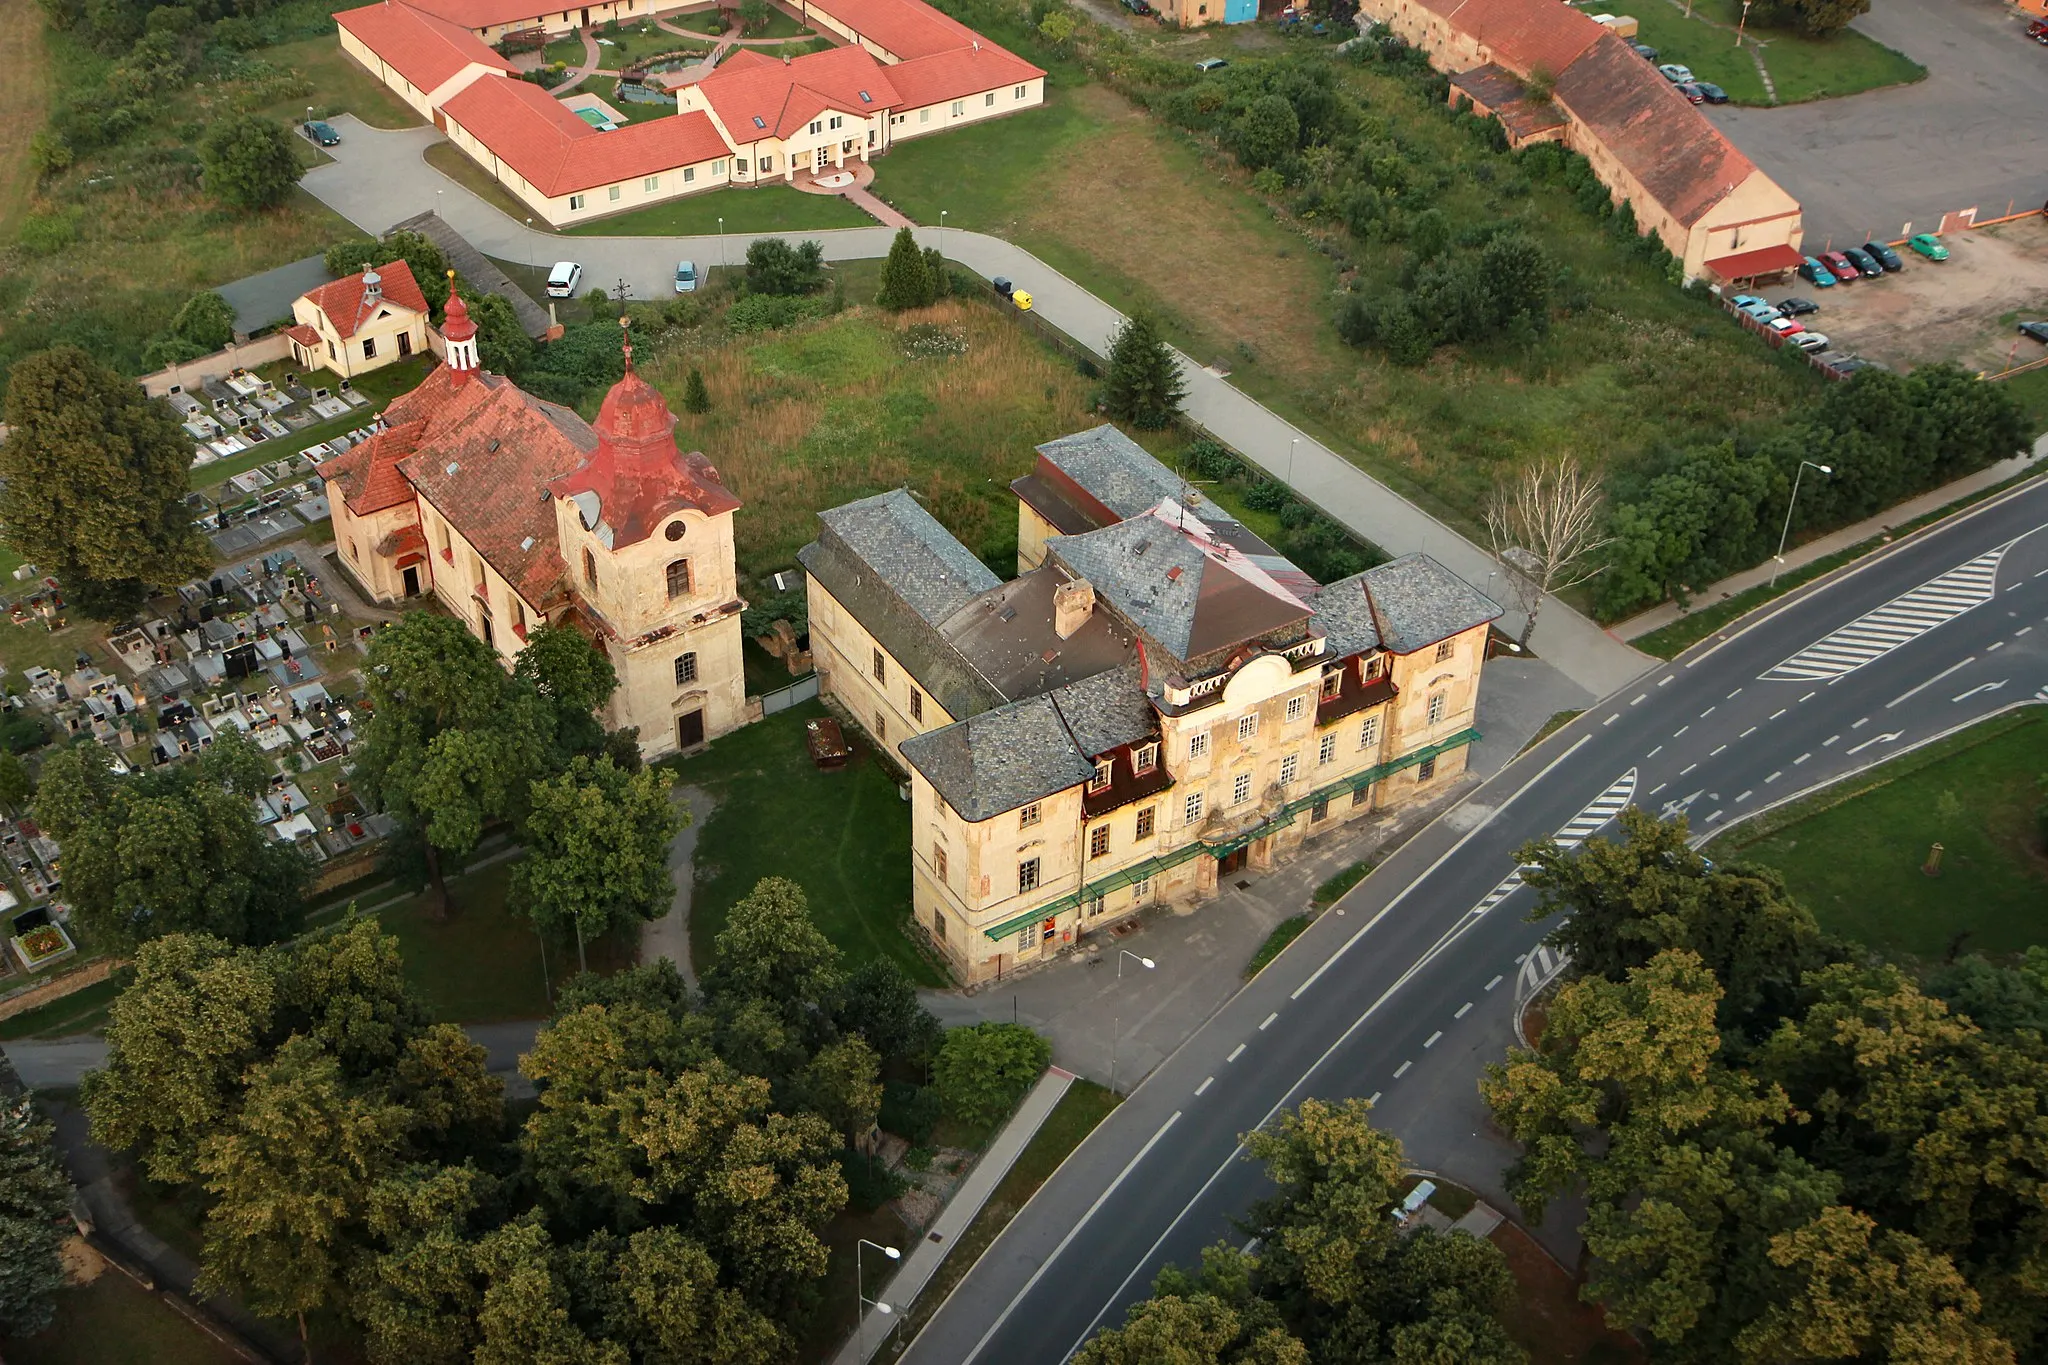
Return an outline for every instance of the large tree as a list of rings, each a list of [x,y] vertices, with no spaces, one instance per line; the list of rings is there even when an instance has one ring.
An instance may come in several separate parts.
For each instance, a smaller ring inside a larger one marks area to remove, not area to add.
[[[13,547],[65,586],[77,608],[106,620],[125,619],[138,609],[152,590],[198,575],[211,563],[211,553],[184,505],[193,446],[169,410],[74,346],[60,346],[28,356],[12,366],[4,413],[11,433],[0,449],[0,517]]]
[[[1128,318],[1113,336],[1102,396],[1111,415],[1146,429],[1162,428],[1172,423],[1186,395],[1186,387],[1172,352],[1149,315],[1140,312]]]
[[[404,259],[428,304],[437,316],[444,307],[450,292],[448,259],[434,240],[420,232],[398,228],[378,240],[359,239],[338,243],[328,248],[323,257],[323,265],[330,275],[341,277]],[[465,288],[464,300],[472,305],[472,318],[483,332],[483,323],[474,312],[475,300]],[[510,373],[509,355],[494,360],[497,367]]]
[[[13,1099],[0,1098],[0,1338],[33,1336],[49,1325],[53,1315],[53,1297],[65,1280],[60,1258],[71,1187],[58,1162],[52,1125],[38,1114],[26,1095]]]
[[[548,623],[536,627],[514,661],[514,677],[529,683],[548,704],[553,716],[557,745],[566,754],[594,754],[604,746],[605,732],[597,714],[607,705],[618,685],[617,673],[608,656],[573,627]]]
[[[553,740],[552,711],[527,681],[508,678],[492,650],[453,618],[416,611],[378,634],[372,642],[365,673],[373,708],[358,759],[357,776],[369,795],[423,840],[436,914],[444,914],[448,903],[442,855],[464,856],[475,847],[488,821],[515,817],[524,810],[531,781],[542,771]]]
[[[797,296],[812,293],[823,286],[825,275],[821,244],[813,240],[794,245],[780,238],[762,238],[751,241],[746,252],[745,283],[748,291],[755,294]]]
[[[1525,616],[1519,642],[1527,647],[1545,598],[1587,581],[1607,567],[1593,556],[1608,543],[1600,485],[1570,456],[1531,465],[1497,485],[1482,511],[1490,548]]]
[[[766,1002],[791,1022],[831,1003],[844,981],[839,949],[819,931],[810,916],[803,887],[787,878],[763,878],[729,913],[727,924],[716,938],[714,962],[704,976],[707,992],[734,1001],[752,999]]]
[[[212,123],[199,151],[205,186],[209,193],[230,208],[251,211],[268,210],[285,202],[303,174],[292,134],[278,121],[251,113],[225,117]]]
[[[924,255],[920,250],[909,227],[903,227],[896,233],[886,260],[877,299],[879,306],[895,311],[927,306],[934,301],[935,286]]]
[[[609,757],[578,757],[560,775],[533,782],[526,828],[526,855],[513,870],[512,905],[546,931],[573,931],[582,968],[586,939],[629,925],[660,918],[671,910],[675,892],[669,865],[671,843],[684,818],[669,797],[673,776],[663,769],[620,770]]]

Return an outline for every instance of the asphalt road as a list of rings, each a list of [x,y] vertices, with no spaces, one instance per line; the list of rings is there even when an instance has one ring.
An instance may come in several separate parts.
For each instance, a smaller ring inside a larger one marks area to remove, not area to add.
[[[1530,837],[1586,829],[1628,800],[1665,813],[1686,810],[1701,835],[2048,689],[2048,486],[2039,481],[1795,597],[1761,621],[1645,675],[1500,772],[1464,805],[1381,866],[1174,1054],[1069,1159],[974,1267],[907,1352],[916,1365],[1036,1365],[1063,1360],[1100,1326],[1116,1324],[1164,1263],[1194,1264],[1203,1245],[1236,1236],[1229,1219],[1257,1196],[1264,1177],[1239,1154],[1238,1135],[1303,1097],[1377,1096],[1381,1120],[1398,1135],[1416,1131],[1446,1084],[1484,1062],[1472,1040],[1501,1038],[1518,972],[1545,930],[1523,921],[1532,893],[1516,889],[1514,850]]]

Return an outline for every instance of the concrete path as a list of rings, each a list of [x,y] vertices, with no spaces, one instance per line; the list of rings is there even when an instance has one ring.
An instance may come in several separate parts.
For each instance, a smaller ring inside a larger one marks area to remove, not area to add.
[[[563,237],[526,228],[427,165],[420,155],[442,137],[429,127],[383,132],[344,114],[334,121],[344,134],[335,162],[309,171],[301,182],[308,191],[366,230],[380,233],[399,220],[437,206],[443,218],[488,256],[533,264],[573,250],[592,279],[624,279],[638,298],[660,298],[671,286],[675,258],[735,264],[755,235],[819,241],[829,262],[886,256],[893,231],[885,227],[686,238]],[[1497,566],[1487,553],[1215,375],[1180,357],[1190,387],[1186,410],[1191,418],[1348,527],[1391,554],[1425,551],[1471,583],[1482,584]],[[921,226],[916,238],[985,277],[1007,276],[1034,293],[1036,311],[1055,327],[1100,354],[1124,319],[1115,309],[1011,242],[979,233]],[[1599,697],[1641,674],[1652,662],[1561,602],[1550,600],[1543,607],[1532,647],[1581,687]],[[1511,614],[1502,627],[1515,630],[1520,621]]]
[[[699,982],[692,963],[688,932],[689,914],[694,885],[694,849],[701,829],[716,807],[715,799],[698,787],[678,786],[671,791],[672,801],[688,814],[689,822],[673,840],[668,864],[675,892],[669,913],[642,926],[639,960],[644,965],[664,956],[673,962],[694,991]]]
[[[874,1311],[863,1314],[855,1333],[834,1358],[833,1365],[862,1365],[877,1351],[937,1271],[944,1258],[976,1216],[1076,1078],[1055,1066],[1045,1073],[1002,1128],[924,1236],[904,1256],[895,1275],[873,1289],[871,1298],[889,1306],[890,1313]]]
[[[1774,574],[1796,569],[1880,535],[2029,470],[2048,453],[2048,433],[2035,440],[2030,454],[2013,457],[1891,508],[1872,517],[1787,549],[1782,567],[1769,561],[1710,585],[1694,594],[1688,607],[1669,602],[1616,624],[1611,631],[1624,640],[1635,639],[1684,618],[1696,609],[1711,606],[1751,588],[1770,584]]]
[[[558,98],[575,90],[589,76],[602,73],[597,70],[601,55],[594,39],[586,29],[579,34],[584,50],[584,60],[582,66],[576,70],[561,84],[551,88],[548,93]]]

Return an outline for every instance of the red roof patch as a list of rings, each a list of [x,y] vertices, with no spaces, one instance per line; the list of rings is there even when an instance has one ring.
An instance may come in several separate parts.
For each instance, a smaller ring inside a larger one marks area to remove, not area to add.
[[[976,46],[904,61],[887,69],[901,96],[903,109],[939,103],[1023,83],[1046,75],[1044,71],[1002,48],[984,42]]]
[[[554,496],[596,495],[595,517],[584,514],[587,527],[600,520],[612,529],[614,550],[645,540],[659,524],[675,511],[691,509],[711,517],[738,509],[740,502],[720,481],[716,470],[701,453],[682,454],[674,437],[675,418],[658,392],[629,367],[626,374],[607,394],[594,426],[599,443],[586,464],[549,485]]]
[[[445,112],[543,195],[553,197],[704,162],[727,154],[728,149],[707,114],[696,110],[601,132],[572,113],[538,87],[525,81],[499,78],[475,81],[442,105]]]
[[[494,71],[515,72],[514,67],[469,31],[474,25],[451,21],[397,0],[385,0],[381,3],[335,14],[337,25],[349,32],[420,91],[431,93],[474,62]]]
[[[843,47],[806,55],[788,62],[772,61],[722,65],[697,85],[735,143],[745,143],[767,136],[787,137],[828,109],[864,118],[902,103],[890,76],[872,55],[860,47]]]
[[[378,316],[383,305],[394,305],[423,316],[428,315],[429,307],[406,261],[401,259],[374,268],[379,280],[381,303],[367,299],[364,271],[318,287],[301,296],[321,312],[342,340],[350,340],[364,323]]]

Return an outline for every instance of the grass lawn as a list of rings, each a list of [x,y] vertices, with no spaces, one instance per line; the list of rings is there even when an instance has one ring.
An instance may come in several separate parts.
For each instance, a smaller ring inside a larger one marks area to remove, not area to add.
[[[2011,395],[2023,405],[2028,419],[2028,429],[2035,431],[2048,430],[2048,366],[2000,381]]]
[[[1775,87],[1777,103],[1792,103],[1847,95],[1924,78],[1925,68],[1852,28],[1826,38],[1807,37],[1786,29],[1766,28],[1752,22],[1745,28],[1743,48],[1735,47],[1734,36],[1740,17],[1740,0],[1693,0],[1690,14],[1670,0],[1648,0],[1630,11],[1639,23],[1638,40],[1658,49],[1660,62],[1686,64],[1700,78],[1721,85],[1736,104],[1772,104],[1749,53],[1760,50]],[[1588,1],[1579,7],[1590,12],[1601,7]]]
[[[1692,18],[1666,0],[1646,0],[1629,11],[1639,24],[1637,40],[1659,50],[1658,62],[1686,64],[1698,78],[1721,86],[1735,104],[1762,105],[1771,103],[1751,55],[1750,44],[1737,49],[1731,33],[1707,21],[1697,8]],[[1589,2],[1578,6],[1588,12],[1605,12],[1606,6]]]
[[[57,1294],[55,1323],[43,1333],[30,1338],[0,1338],[6,1359],[16,1365],[232,1365],[238,1357],[210,1338],[153,1293],[145,1290],[119,1271],[105,1269],[90,1284],[68,1287]]]
[[[542,53],[547,64],[562,63],[572,70],[581,68],[584,58],[584,47],[580,35],[556,39],[548,43]],[[600,56],[600,66],[604,62]]]
[[[899,1333],[873,1357],[877,1360],[895,1360],[973,1264],[1060,1165],[1115,1108],[1120,1098],[1103,1086],[1077,1078],[1051,1112],[991,1196],[954,1245],[907,1315]]]
[[[600,51],[599,66],[605,69],[617,70],[651,57],[677,51],[705,51],[710,47],[669,33],[649,21],[614,33],[607,28],[593,33]],[[570,58],[572,66],[581,58]]]
[[[451,143],[441,142],[428,147],[422,155],[428,165],[515,220],[535,219],[531,225],[544,231],[548,225],[536,218],[534,209],[520,200],[472,159]]]
[[[0,1041],[36,1038],[52,1038],[96,1031],[105,1025],[108,1008],[129,981],[131,973],[124,969],[102,980],[40,1007],[0,1021]]]
[[[811,764],[805,745],[805,721],[828,713],[812,701],[725,736],[700,755],[670,763],[680,783],[708,789],[719,803],[699,832],[690,927],[692,959],[701,974],[715,958],[714,943],[732,908],[765,876],[786,876],[804,886],[814,922],[845,955],[848,967],[879,957],[894,960],[920,985],[944,985],[944,975],[922,955],[905,928],[910,908],[909,806],[899,795],[896,776],[874,756],[864,736],[848,730],[855,757],[845,769],[822,773]]]
[[[815,31],[794,17],[778,9],[771,9],[771,17],[768,23],[758,28],[744,32],[744,39],[749,40],[781,39],[810,35]]]
[[[0,7],[0,49],[12,55],[13,68],[7,80],[0,83],[0,242],[11,241],[29,201],[35,175],[29,157],[29,141],[44,119],[51,79],[43,51],[43,10],[36,4],[8,4]]]
[[[1714,855],[1765,864],[1782,872],[1791,891],[1831,930],[1898,959],[1935,963],[1957,947],[1999,958],[2048,940],[2048,871],[2037,814],[2043,798],[2041,779],[2048,771],[2048,717],[2025,711],[1995,718],[1928,749],[1902,757],[1750,827],[1739,826],[1713,843]],[[1940,876],[1928,877],[1919,870],[1936,840],[1946,847]]]
[[[778,184],[750,188],[736,188],[697,194],[579,225],[565,230],[568,236],[699,236],[719,234],[721,216],[727,235],[874,226],[873,218],[838,196],[807,194]],[[731,244],[735,261],[744,256],[745,240]]]
[[[344,53],[333,34],[265,48],[260,55],[265,62],[299,72],[314,85],[312,94],[283,96],[259,107],[257,111],[290,121],[295,126],[304,119],[306,106],[311,104],[321,119],[345,112],[378,129],[396,129],[420,125],[423,121],[414,109]]]
[[[1305,913],[1292,916],[1277,924],[1254,954],[1245,968],[1244,975],[1248,980],[1268,965],[1312,923],[1312,917]]]
[[[1926,77],[1926,69],[1902,54],[1854,30],[1847,28],[1831,38],[1811,38],[1788,32],[1768,30],[1763,33],[1765,63],[1770,72],[1780,103],[1793,103],[1844,96],[1878,88],[1917,81]]]
[[[713,36],[720,36],[726,31],[725,18],[718,8],[710,8],[699,12],[670,18],[669,22],[678,28]]]
[[[722,338],[711,328],[704,342],[667,349],[639,366],[679,414],[678,441],[708,454],[747,507],[735,526],[739,566],[753,578],[790,565],[797,550],[816,536],[816,511],[908,483],[949,530],[1007,576],[1015,571],[1016,509],[1007,483],[1030,469],[1034,444],[1098,422],[1086,407],[1090,384],[993,306],[976,300],[949,300],[919,314],[895,316],[864,306],[791,332]],[[912,361],[904,359],[900,330],[920,319],[938,323],[962,338],[966,354]],[[710,413],[683,413],[683,385],[691,367],[701,368],[711,400]],[[869,270],[846,272],[848,299],[870,298]]]
[[[623,81],[599,80],[587,85],[630,123],[650,122],[656,119],[676,116],[675,104],[656,104],[625,99],[619,89],[627,83]]]

